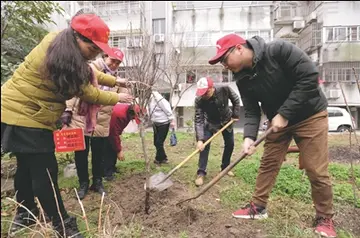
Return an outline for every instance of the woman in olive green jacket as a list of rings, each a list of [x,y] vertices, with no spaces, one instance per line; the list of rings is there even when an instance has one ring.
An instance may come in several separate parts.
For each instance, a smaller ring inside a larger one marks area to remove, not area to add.
[[[75,218],[68,215],[65,209],[58,187],[58,167],[54,151],[53,131],[56,127],[55,123],[60,117],[65,108],[65,101],[76,96],[90,105],[98,104],[107,105],[115,105],[118,101],[131,102],[133,99],[131,95],[101,90],[93,85],[97,78],[97,83],[112,87],[125,84],[125,80],[118,80],[114,77],[103,73],[89,67],[88,60],[95,58],[102,50],[109,55],[113,54],[108,44],[109,28],[100,18],[93,14],[86,14],[73,17],[70,27],[58,33],[50,33],[26,56],[24,61],[14,73],[12,77],[1,88],[1,143],[3,150],[16,154],[17,164],[15,179],[16,200],[37,215],[37,210],[34,197],[38,197],[42,207],[51,220],[54,227],[60,237],[83,237],[78,231]],[[18,229],[34,224],[33,220],[25,209],[19,207],[10,231],[15,233]],[[48,172],[54,184],[55,195],[48,174]]]

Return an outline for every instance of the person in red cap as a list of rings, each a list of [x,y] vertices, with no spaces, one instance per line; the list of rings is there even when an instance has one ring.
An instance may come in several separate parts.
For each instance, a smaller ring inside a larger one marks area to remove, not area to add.
[[[140,107],[137,105],[120,103],[115,106],[111,116],[110,125],[110,133],[108,138],[109,142],[106,145],[105,153],[106,151],[106,158],[104,162],[104,175],[105,179],[109,181],[113,180],[114,176],[114,172],[116,171],[116,161],[117,159],[121,161],[125,159],[120,136],[131,120],[135,120],[136,124],[140,124],[139,114],[140,112]]]
[[[103,162],[106,158],[105,147],[108,142],[110,120],[113,107],[112,105],[99,106],[97,112],[93,114],[81,115],[79,113],[81,109],[80,104],[81,100],[77,97],[74,98],[66,102],[67,108],[61,118],[63,124],[68,126],[68,128],[81,128],[86,129],[86,117],[91,116],[96,117],[92,120],[96,121],[95,127],[91,131],[84,130],[86,148],[82,151],[75,151],[75,163],[79,180],[78,196],[82,200],[88,192],[89,186],[88,159],[89,151],[91,146],[92,179],[92,183],[90,190],[102,194],[105,190],[102,182],[103,172]],[[106,55],[100,57],[91,63],[91,65],[100,71],[108,75],[116,76],[120,64],[123,60],[124,55],[120,49],[112,48],[112,50],[117,57]],[[100,90],[117,92],[115,91],[127,92],[126,88],[110,87],[103,85],[99,85]]]
[[[240,112],[240,100],[237,94],[228,86],[222,86],[214,87],[213,80],[209,77],[202,77],[197,83],[197,89],[195,103],[195,127],[197,143],[197,147],[200,151],[197,175],[197,178],[194,183],[198,186],[203,185],[203,181],[206,171],[210,147],[210,143],[204,148],[204,143],[215,133],[232,119],[236,121],[238,120]],[[222,132],[225,145],[222,158],[221,171],[229,165],[234,146],[234,134],[232,125],[231,125]],[[232,110],[228,105],[229,98],[233,106]],[[235,176],[231,171],[227,174],[230,176]]]
[[[267,43],[260,37],[256,36],[250,39],[246,40],[235,34],[228,34],[217,41],[217,55],[208,61],[211,65],[219,62],[232,71],[244,105],[245,113],[244,141],[243,146],[245,153],[250,154],[254,153],[253,143],[257,137],[261,113],[259,101],[274,131],[265,139],[264,152],[256,181],[256,186],[252,202],[245,207],[233,213],[234,218],[267,218],[266,207],[269,195],[274,184],[290,143],[293,137],[300,150],[300,168],[305,169],[310,181],[312,189],[312,198],[316,209],[315,226],[315,232],[327,237],[336,237],[332,218],[334,214],[332,186],[328,170],[328,125],[327,100],[319,86],[318,79],[319,74],[316,66],[304,52],[292,43],[280,40]]]
[[[93,14],[84,14],[73,17],[70,27],[60,32],[49,33],[25,58],[24,62],[18,67],[12,76],[1,88],[1,143],[3,149],[16,155],[17,167],[14,184],[16,192],[16,200],[37,216],[39,213],[34,198],[38,198],[41,206],[52,222],[53,227],[60,237],[83,237],[78,230],[75,217],[69,216],[64,206],[58,185],[58,166],[55,154],[55,145],[53,139],[53,132],[56,128],[56,123],[66,108],[65,102],[75,96],[80,98],[88,110],[94,113],[97,105],[114,105],[119,101],[129,103],[134,99],[129,94],[104,91],[95,85],[99,84],[111,87],[118,85],[124,85],[127,81],[99,71],[89,65],[88,61],[94,59],[99,53],[104,52],[114,58],[118,57],[107,44],[110,30],[103,20]],[[27,210],[18,206],[14,220],[11,224],[10,234],[35,223]],[[88,125],[90,129],[93,125],[93,121],[89,121]]]

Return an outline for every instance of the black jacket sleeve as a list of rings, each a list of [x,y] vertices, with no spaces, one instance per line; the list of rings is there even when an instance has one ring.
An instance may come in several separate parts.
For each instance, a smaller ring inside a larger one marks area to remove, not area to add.
[[[240,116],[240,100],[237,94],[228,86],[228,88],[227,86],[229,98],[233,106],[232,114],[232,118],[234,118],[238,119]]]
[[[204,141],[204,128],[205,124],[204,117],[204,113],[200,106],[200,98],[196,98],[195,101],[195,127],[196,137],[197,141]]]
[[[244,126],[244,138],[250,138],[255,141],[257,137],[261,116],[261,111],[258,102],[251,94],[246,88],[241,86],[238,80],[237,84],[243,104],[245,113]]]
[[[295,84],[292,90],[287,99],[279,109],[277,112],[289,121],[295,118],[298,110],[310,99],[317,96],[318,92],[318,71],[315,65],[305,52],[293,44],[285,41],[277,41],[273,46],[273,53],[276,59],[283,68],[286,71],[290,72],[293,78],[289,80],[295,80]]]

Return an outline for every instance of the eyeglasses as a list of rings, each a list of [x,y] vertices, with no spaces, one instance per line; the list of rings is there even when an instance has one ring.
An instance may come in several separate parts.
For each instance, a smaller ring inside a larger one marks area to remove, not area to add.
[[[226,65],[227,63],[227,59],[230,54],[234,51],[235,47],[233,47],[227,51],[224,56],[220,61],[221,64]]]

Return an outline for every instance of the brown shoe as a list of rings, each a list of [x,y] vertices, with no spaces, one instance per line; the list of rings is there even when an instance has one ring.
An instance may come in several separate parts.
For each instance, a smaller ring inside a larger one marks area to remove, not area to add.
[[[205,177],[202,175],[198,175],[197,179],[195,181],[195,185],[197,186],[199,186],[203,185],[204,182],[203,178]]]
[[[227,174],[228,176],[233,177],[236,175],[231,171],[230,170]]]

